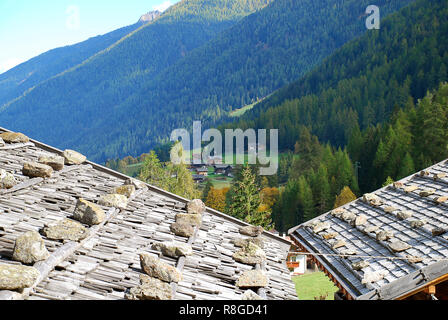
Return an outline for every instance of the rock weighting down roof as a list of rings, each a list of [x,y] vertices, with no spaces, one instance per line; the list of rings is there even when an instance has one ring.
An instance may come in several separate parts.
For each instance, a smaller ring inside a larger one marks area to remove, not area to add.
[[[26,299],[77,300],[107,299],[210,300],[297,299],[295,289],[285,262],[291,244],[282,238],[206,207],[200,200],[190,201],[88,161],[80,154],[71,150],[62,151],[0,127],[0,300]]]

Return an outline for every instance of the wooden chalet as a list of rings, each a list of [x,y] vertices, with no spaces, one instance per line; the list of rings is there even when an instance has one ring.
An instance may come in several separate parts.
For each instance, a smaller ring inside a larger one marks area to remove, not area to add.
[[[345,205],[304,224],[291,229],[289,233],[299,252],[309,255],[318,266],[336,285],[341,290],[335,295],[335,299],[361,300],[448,300],[448,213],[448,161],[445,160],[429,168]]]
[[[225,165],[219,164],[220,165],[216,165],[212,166],[214,167],[215,174],[226,175],[227,175],[227,173],[232,171],[233,167],[234,166],[229,165]]]
[[[200,175],[206,177],[208,176],[208,168],[207,166],[203,166],[199,168],[196,168],[195,170],[197,175]]]
[[[197,183],[202,183],[206,181],[206,177],[204,175],[200,175],[194,174],[192,176],[194,182]]]

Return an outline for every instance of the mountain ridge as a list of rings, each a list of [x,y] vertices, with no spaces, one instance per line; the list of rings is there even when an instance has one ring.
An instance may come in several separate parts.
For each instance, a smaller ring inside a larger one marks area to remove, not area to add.
[[[156,10],[152,11],[150,11],[147,13],[141,16],[138,22],[143,23],[147,23],[152,21],[159,17],[162,13],[160,11]]]
[[[71,67],[80,63],[89,57],[113,43],[127,34],[140,27],[139,22],[113,31],[103,35],[99,35],[73,45],[69,45],[52,49],[28,60],[5,72],[0,75],[0,106],[24,92],[31,87]]]

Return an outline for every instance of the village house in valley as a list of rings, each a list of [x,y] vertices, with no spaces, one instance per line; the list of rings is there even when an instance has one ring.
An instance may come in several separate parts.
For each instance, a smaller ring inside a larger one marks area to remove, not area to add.
[[[224,165],[220,164],[222,165],[214,165],[214,173],[218,175],[224,175],[228,176],[232,174],[233,166],[229,165]]]
[[[335,299],[362,300],[390,300],[394,299],[425,300],[448,300],[448,211],[448,161],[446,160],[429,168],[370,194],[365,194],[362,198],[334,210],[315,219],[290,230],[289,234],[302,254],[310,256],[340,290],[335,295]]]
[[[206,207],[200,200],[187,200],[91,162],[75,151],[56,149],[20,134],[0,128],[0,300],[30,299],[61,300],[120,300],[124,299],[135,300],[274,300],[297,299],[294,285],[286,265],[286,259],[291,243],[285,239]]]
[[[192,174],[193,181],[198,184],[200,183],[204,183],[206,181],[206,177],[203,175],[198,175],[194,174],[193,176]]]
[[[203,166],[199,168],[198,168],[195,170],[197,174],[197,175],[201,175],[202,176],[207,177],[208,175],[209,170],[208,170],[207,166]]]

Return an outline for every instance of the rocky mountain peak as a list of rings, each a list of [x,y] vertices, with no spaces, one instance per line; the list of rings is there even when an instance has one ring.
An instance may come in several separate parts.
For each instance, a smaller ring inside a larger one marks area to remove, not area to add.
[[[161,15],[161,12],[156,10],[155,11],[151,11],[145,14],[140,17],[139,22],[143,23],[147,23],[152,21]]]

